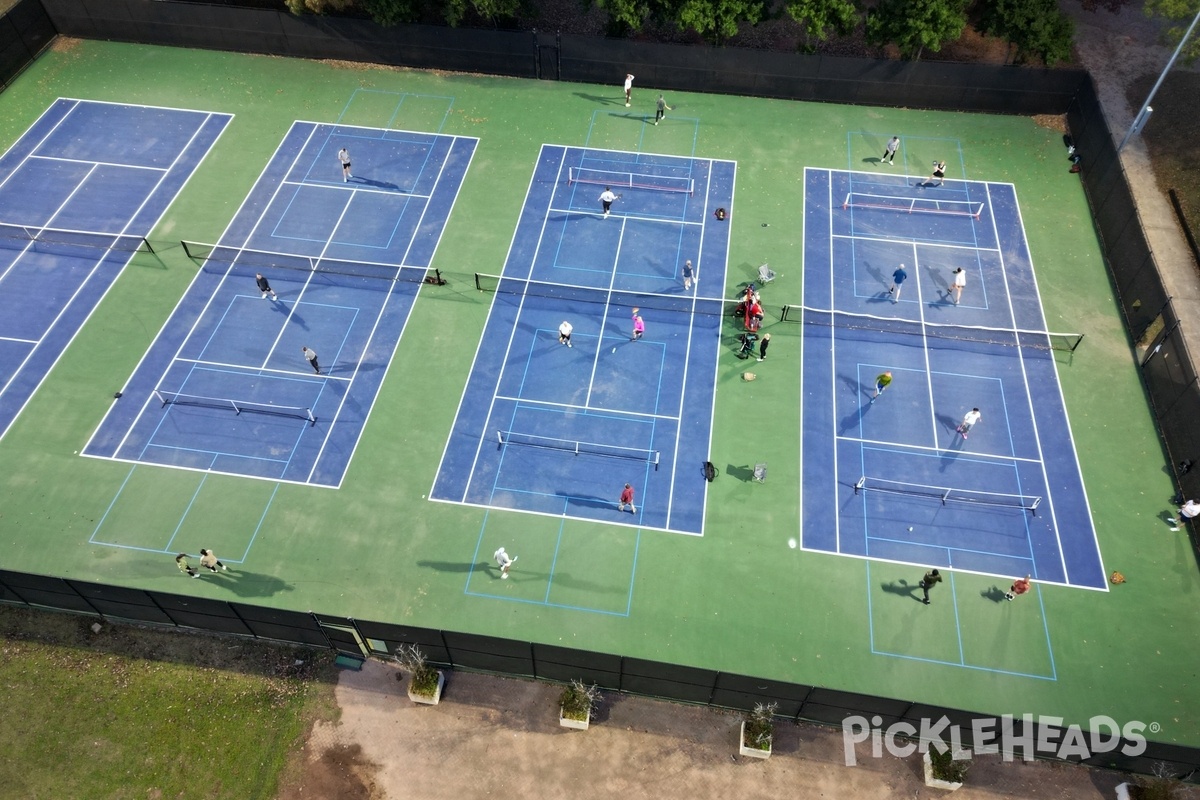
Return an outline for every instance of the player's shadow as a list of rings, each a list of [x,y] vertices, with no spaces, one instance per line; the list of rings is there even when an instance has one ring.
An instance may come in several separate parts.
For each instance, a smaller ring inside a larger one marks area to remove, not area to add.
[[[1005,594],[1003,590],[996,586],[991,586],[980,593],[981,597],[998,604],[1004,602]]]
[[[642,124],[646,123],[649,118],[645,115],[641,114],[636,114],[629,112],[608,112],[608,117],[617,118],[623,120]]]
[[[440,572],[453,573],[470,573],[476,571],[487,571],[489,565],[485,563],[433,561],[425,560],[420,560],[415,563],[421,567],[433,569]]]
[[[589,94],[582,92],[574,92],[576,96],[592,103],[603,105],[624,105],[624,97],[600,96]]]
[[[923,602],[920,595],[919,597],[920,587],[917,583],[909,584],[904,578],[900,580],[881,584],[881,589],[886,592],[911,599],[919,602]]]
[[[288,320],[289,324],[294,323],[303,330],[308,331],[309,327],[305,319],[296,311],[296,307],[294,305],[288,312]],[[277,305],[283,305],[281,302]]]
[[[861,426],[863,417],[872,406],[868,393],[862,399],[861,404],[843,417],[839,422],[838,435],[843,435]]]
[[[351,182],[368,186],[380,189],[396,191],[401,191],[401,188],[397,184],[369,179],[356,176],[349,181]]]
[[[879,292],[871,295],[868,299],[868,302],[882,302],[890,299],[888,291],[891,286],[891,278],[869,261],[864,261],[862,265],[864,269],[880,287]]]
[[[603,498],[595,496],[583,496],[571,494],[562,490],[556,490],[554,495],[563,499],[567,506],[587,508],[611,508],[615,509],[617,504],[615,500],[607,498]]]
[[[931,265],[925,265],[924,269],[928,278],[928,282],[937,287],[938,293],[938,299],[929,303],[930,306],[935,307],[954,306],[951,294],[951,287],[949,282],[944,275],[944,270],[935,267]]]
[[[957,460],[963,449],[964,443],[963,439],[959,436],[955,435],[950,443],[942,452],[939,462],[939,472],[945,473]],[[943,415],[938,418],[943,419]]]
[[[201,581],[212,574],[211,582],[227,590],[240,597],[269,597],[294,590],[294,586],[274,575],[246,571],[239,569],[231,569],[220,573],[202,573]]]

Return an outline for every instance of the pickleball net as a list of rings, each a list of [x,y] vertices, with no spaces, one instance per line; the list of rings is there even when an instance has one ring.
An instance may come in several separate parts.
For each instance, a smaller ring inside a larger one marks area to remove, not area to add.
[[[1042,501],[1042,497],[990,492],[928,485],[905,482],[867,476],[863,476],[854,485],[854,494],[875,493],[915,497],[936,501],[943,505],[951,503],[1024,510],[1034,515]]]
[[[475,287],[481,291],[519,296],[547,298],[572,303],[592,303],[619,307],[623,310],[634,307],[690,314],[732,314],[740,301],[717,298],[705,298],[688,295],[606,289],[550,282],[512,278],[484,273],[475,273]]]
[[[145,237],[137,235],[22,225],[10,223],[0,223],[0,246],[6,249],[31,250],[41,253],[82,258],[95,258],[100,251],[112,251],[130,253],[155,253],[154,249]]]
[[[500,446],[515,445],[564,451],[579,455],[583,454],[614,458],[630,459],[654,465],[657,471],[660,459],[660,451],[648,449],[613,445],[588,441],[572,440],[514,431],[497,430],[496,435]]]
[[[854,192],[850,192],[845,197],[842,205],[842,209],[863,209],[956,216],[966,216],[979,219],[985,207],[984,202],[974,201],[947,200],[924,197],[902,197]]]
[[[903,335],[1004,346],[1072,352],[1083,342],[1084,334],[940,323],[794,305],[787,305],[781,312],[781,320],[840,329],[869,331],[896,337]]]
[[[160,402],[163,408],[169,405],[178,405],[208,408],[231,411],[239,416],[244,412],[302,419],[307,420],[312,427],[317,420],[310,407],[290,406],[220,397],[182,393],[156,389],[153,394]]]
[[[323,273],[365,278],[371,278],[394,282],[424,282],[429,271],[424,267],[410,267],[382,262],[349,260],[285,253],[251,248],[212,244],[185,240],[180,242],[189,258],[204,265],[213,264],[241,267],[255,271],[283,269],[314,273]]]
[[[695,180],[689,177],[651,173],[593,169],[576,167],[570,167],[568,171],[568,184],[586,184],[606,186],[615,190],[622,189],[640,189],[654,191],[693,194],[695,186]]]

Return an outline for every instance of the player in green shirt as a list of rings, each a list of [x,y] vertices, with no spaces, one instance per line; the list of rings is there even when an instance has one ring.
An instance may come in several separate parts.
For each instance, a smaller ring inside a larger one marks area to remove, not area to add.
[[[873,403],[883,392],[889,386],[892,381],[892,372],[886,371],[877,376],[875,384],[875,390],[870,402]]]

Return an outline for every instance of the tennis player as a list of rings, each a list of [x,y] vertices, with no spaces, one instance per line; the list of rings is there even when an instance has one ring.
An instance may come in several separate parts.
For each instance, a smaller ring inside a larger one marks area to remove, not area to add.
[[[870,402],[873,403],[890,385],[892,381],[892,372],[886,371],[877,376],[875,384],[875,389]]]
[[[930,177],[927,181],[922,182],[922,186],[933,185],[936,180],[936,185],[940,186],[944,184],[944,177],[947,163],[943,160],[933,161],[933,171]]]
[[[213,572],[218,572],[218,568],[227,572],[227,567],[217,558],[212,550],[202,548],[200,551],[201,558],[200,559],[201,566],[206,568]]]
[[[273,300],[277,300],[277,296],[271,287],[267,279],[260,273],[256,273],[256,284],[262,295],[262,299],[266,299],[269,294]]]
[[[320,374],[320,370],[316,351],[310,349],[305,346],[302,346],[302,350],[304,357],[310,364],[314,370],[315,373]]]
[[[625,107],[630,107],[631,103],[631,96],[632,86],[635,76],[627,73],[624,83]]]
[[[632,321],[633,329],[631,339],[631,341],[636,341],[642,338],[645,330],[645,322],[639,314],[639,308],[633,308]]]
[[[656,113],[654,125],[655,123],[656,127],[665,116],[665,110],[673,110],[673,108],[666,104],[663,94],[660,94],[657,99],[656,104]]]
[[[606,186],[599,198],[602,203],[603,211],[603,215],[606,219],[610,213],[611,204],[617,197],[611,190],[611,188]]]
[[[347,148],[343,147],[338,153],[338,158],[342,168],[343,177],[343,181],[346,182],[354,176],[351,173],[351,160]]]
[[[494,558],[501,571],[501,578],[506,580],[509,576],[509,571],[516,558],[509,556],[506,552],[504,547],[500,547],[494,554]]]
[[[900,144],[900,138],[897,136],[893,136],[886,145],[885,151],[879,162],[891,165],[894,163],[894,157]]]
[[[1015,596],[1019,596],[1028,592],[1030,588],[1030,581],[1031,575],[1026,575],[1024,578],[1016,579],[1011,586],[1010,590],[1005,593],[1005,599],[1009,601],[1013,600]]]
[[[685,290],[690,290],[694,282],[698,287],[698,280],[691,260],[686,260],[682,270],[683,281]]]
[[[889,293],[892,297],[892,303],[898,302],[904,281],[906,280],[908,276],[903,262],[893,273],[893,284],[889,289]]]
[[[1178,531],[1183,521],[1192,520],[1200,516],[1200,504],[1193,500],[1188,500],[1179,508],[1179,514],[1170,520],[1172,531]]]
[[[564,344],[569,348],[572,346],[571,341],[571,336],[573,331],[573,327],[569,321],[564,320],[559,327],[558,331],[560,344]]]
[[[618,506],[618,511],[623,511],[627,505],[632,513],[636,514],[636,508],[634,504],[634,490],[630,484],[626,483],[623,488]]]
[[[189,565],[187,554],[181,552],[175,559],[178,569],[182,572],[193,578],[199,578],[200,574]]]
[[[966,284],[966,274],[964,268],[960,267],[953,270],[951,291],[955,305],[959,304],[961,300],[961,296]]]
[[[964,440],[968,438],[968,432],[981,418],[981,414],[979,408],[974,408],[965,414],[963,420],[957,428],[957,432],[961,434]]]

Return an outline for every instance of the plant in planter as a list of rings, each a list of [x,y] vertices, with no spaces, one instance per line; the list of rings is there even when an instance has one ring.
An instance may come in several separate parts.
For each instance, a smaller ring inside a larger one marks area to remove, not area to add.
[[[560,724],[564,727],[587,730],[590,722],[590,716],[594,711],[601,697],[600,690],[594,685],[589,686],[575,678],[571,683],[564,687],[560,697]]]
[[[444,673],[428,665],[425,655],[416,644],[401,644],[393,655],[394,660],[402,670],[411,673],[411,679],[408,689],[408,697],[415,702],[435,705],[439,702],[444,682]],[[397,679],[402,679],[403,674],[399,673]]]
[[[774,726],[773,716],[778,707],[777,703],[764,704],[757,703],[753,711],[748,713],[742,723],[741,730],[740,755],[764,759],[771,756]]]
[[[930,746],[924,755],[926,785],[947,790],[956,790],[962,786],[970,764],[970,751],[952,751],[949,747],[942,750]]]

